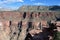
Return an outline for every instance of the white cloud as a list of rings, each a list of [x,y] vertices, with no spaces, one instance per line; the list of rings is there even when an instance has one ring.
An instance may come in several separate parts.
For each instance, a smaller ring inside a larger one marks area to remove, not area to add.
[[[32,5],[46,5],[43,3],[41,3],[37,2],[39,3],[35,3]]]
[[[21,2],[25,2],[23,0],[19,0]]]
[[[25,2],[22,0],[3,0],[5,1],[0,1],[1,5],[3,3],[8,3],[19,2]]]
[[[25,2],[22,0],[7,0],[5,1],[12,2]]]
[[[9,4],[17,2],[25,2],[22,0],[4,0],[2,1],[0,0],[0,6],[4,5],[5,4]]]
[[[8,5],[18,2],[24,2],[24,0],[4,0],[2,1],[0,0],[0,9],[3,8],[8,8],[6,7],[13,8],[15,7],[9,7]],[[17,9],[16,6],[15,8]]]

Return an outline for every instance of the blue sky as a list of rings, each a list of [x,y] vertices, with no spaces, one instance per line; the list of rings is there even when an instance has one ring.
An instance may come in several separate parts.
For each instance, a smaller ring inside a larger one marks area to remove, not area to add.
[[[60,5],[60,0],[0,0],[0,8],[5,8],[9,9],[7,8],[14,9],[18,9],[20,6],[25,5],[44,5],[48,6],[53,5]]]

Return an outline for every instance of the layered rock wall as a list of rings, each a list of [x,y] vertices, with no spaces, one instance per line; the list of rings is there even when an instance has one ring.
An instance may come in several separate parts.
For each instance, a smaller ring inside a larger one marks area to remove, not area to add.
[[[44,23],[46,21],[52,21],[52,20],[56,21],[56,17],[58,17],[55,15],[59,13],[55,12],[11,12],[7,11],[9,12],[0,12],[0,40],[24,40],[26,36],[27,32],[26,30],[28,29],[29,30],[28,28],[32,28],[34,27],[28,27],[28,23],[31,22],[32,22],[32,26],[33,26],[35,27],[33,28],[38,28],[39,24],[43,19]]]

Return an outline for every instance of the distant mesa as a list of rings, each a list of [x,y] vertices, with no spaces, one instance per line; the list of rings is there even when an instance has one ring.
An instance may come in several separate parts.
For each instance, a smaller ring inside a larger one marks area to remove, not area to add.
[[[32,6],[28,5],[24,5],[22,6],[17,10],[20,11],[60,11],[60,6]]]
[[[47,11],[49,7],[47,6],[31,6],[29,5],[25,6],[26,5],[22,6],[17,10],[20,11]]]
[[[24,5],[15,10],[11,9],[7,8],[9,9],[4,8],[0,8],[0,11],[40,11],[38,12],[43,11],[60,11],[60,6],[43,6],[39,5],[41,6],[31,5]]]
[[[60,6],[51,6],[53,7],[49,8],[49,10],[56,11],[60,11]]]

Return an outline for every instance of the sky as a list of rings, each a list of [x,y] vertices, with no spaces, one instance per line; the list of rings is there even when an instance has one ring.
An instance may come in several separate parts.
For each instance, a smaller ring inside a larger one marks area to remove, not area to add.
[[[14,9],[12,10],[17,9],[23,5],[43,5],[47,6],[56,5],[60,5],[60,0],[0,0],[0,8],[4,8],[11,9]]]

